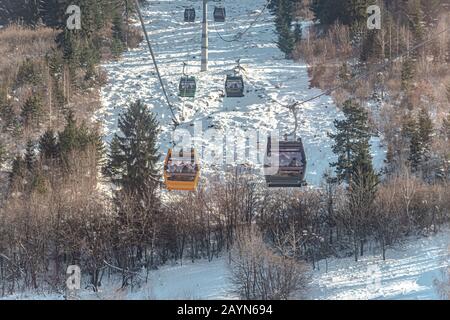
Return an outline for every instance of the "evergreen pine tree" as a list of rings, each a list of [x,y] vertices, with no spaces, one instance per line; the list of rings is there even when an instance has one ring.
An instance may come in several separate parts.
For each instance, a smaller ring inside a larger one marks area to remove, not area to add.
[[[360,55],[360,58],[362,62],[368,62],[370,59],[377,58],[380,52],[379,51],[379,47],[380,47],[377,43],[377,31],[373,30],[368,30],[370,31],[367,31],[363,40],[362,41],[362,47]]]
[[[421,148],[420,153],[421,151],[421,161],[426,162],[429,158],[430,149],[431,149],[433,129],[433,123],[430,116],[428,112],[425,108],[421,108],[421,109],[418,115],[418,131]]]
[[[53,130],[49,129],[41,136],[38,144],[39,150],[40,155],[45,159],[54,159],[58,158],[59,152],[57,139],[55,134]]]
[[[29,172],[32,172],[35,166],[36,158],[35,147],[35,143],[31,140],[29,140],[26,145],[25,158],[25,165],[26,167]]]
[[[38,85],[41,81],[41,75],[37,69],[35,61],[29,58],[28,58],[20,65],[16,79],[16,84],[20,86],[25,84]]]
[[[417,127],[413,132],[413,133],[410,140],[409,155],[408,159],[410,163],[412,169],[415,171],[418,169],[421,163],[422,157],[422,146],[421,144],[419,130],[418,132]]]
[[[67,8],[73,1],[69,0],[41,0],[39,4],[39,8],[40,16],[45,24],[45,25],[59,29],[65,28],[65,12]]]
[[[450,112],[445,119],[443,121],[442,128],[442,132],[443,136],[446,141],[450,141]]]
[[[329,0],[313,0],[311,4],[311,9],[315,16],[315,20],[319,20],[322,25],[328,26],[332,25],[337,21],[338,21],[345,25],[350,26],[355,30],[361,29],[367,18],[366,10],[371,4],[376,4],[376,0],[347,0],[343,1]]]
[[[414,62],[411,58],[407,58],[403,63],[402,65],[401,76],[401,82],[402,90],[407,91],[411,88],[413,79],[414,79],[415,73],[415,69]]]
[[[377,2],[373,0],[347,0],[342,2],[344,2],[345,10],[345,18],[343,18],[343,23],[351,26],[355,31],[359,31],[365,29],[366,29],[367,13],[367,8],[371,5]],[[348,20],[347,24],[345,20]]]
[[[26,100],[22,108],[21,115],[23,122],[25,126],[29,126],[30,125],[32,121],[37,121],[42,110],[42,102],[40,97],[36,95],[33,95]]]
[[[110,176],[115,184],[121,187],[124,192],[138,197],[142,197],[154,190],[159,176],[156,169],[158,158],[156,143],[159,130],[159,125],[155,117],[140,100],[131,104],[128,110],[120,116],[118,126],[120,130],[120,134],[116,134],[112,140],[110,152],[105,170],[106,174]]]
[[[6,159],[6,149],[4,145],[3,145],[1,141],[0,144],[0,170],[2,166]]]
[[[415,120],[411,115],[407,115],[403,121],[402,132],[403,136],[409,144],[409,154],[408,159],[413,170],[416,171],[429,159],[429,151],[432,143],[433,123],[427,111],[423,107]]]
[[[64,163],[67,165],[68,156],[74,151],[86,151],[90,147],[94,147],[96,150],[96,160],[97,166],[101,162],[103,155],[103,143],[101,135],[95,130],[90,130],[84,122],[79,126],[77,126],[73,111],[70,110],[66,118],[66,125],[63,131],[59,133],[58,138],[59,142],[56,149]]]
[[[66,125],[63,131],[59,133],[59,149],[61,156],[63,160],[67,160],[67,155],[78,147],[78,132],[74,115],[73,111],[70,110],[66,118]]]
[[[296,43],[300,43],[302,41],[303,33],[302,27],[301,23],[296,23],[294,31],[294,42]]]
[[[277,44],[280,50],[285,54],[287,59],[290,59],[295,46],[295,38],[294,34],[292,30],[292,14],[290,11],[291,5],[288,4],[291,3],[287,0],[279,0],[276,16],[275,23],[276,29],[278,36]]]
[[[4,24],[19,22],[26,25],[35,27],[38,24],[40,15],[39,14],[39,2],[42,0],[2,0],[0,3],[0,24],[3,21]]]
[[[125,34],[123,19],[121,15],[116,10],[116,12],[113,17],[113,21],[112,31],[113,37],[111,47],[111,51],[113,56],[117,58],[121,55],[124,50]]]
[[[412,168],[417,168],[420,162],[420,144],[418,132],[417,127],[418,127],[416,119],[412,115],[408,113],[403,119],[402,128],[402,135],[409,147],[408,152],[408,159]]]
[[[12,165],[12,169],[10,175],[10,182],[13,188],[13,189],[18,187],[19,185],[23,185],[25,181],[27,170],[27,168],[22,156],[18,155],[14,158]]]
[[[448,83],[446,87],[446,96],[449,103],[450,103],[450,83]]]
[[[125,41],[125,35],[124,24],[123,19],[121,15],[118,11],[115,11],[112,22],[112,32],[113,38],[123,42]]]
[[[349,186],[348,205],[350,229],[353,240],[354,253],[355,261],[358,261],[358,255],[363,255],[364,251],[364,244],[367,240],[367,236],[370,232],[371,224],[373,220],[372,214],[378,186],[379,182],[379,178],[373,171],[366,171],[365,168],[357,166],[353,175]]]
[[[311,9],[315,16],[315,20],[320,22],[322,25],[329,26],[334,24],[338,20],[347,25],[351,23],[348,19],[344,19],[347,17],[346,12],[346,1],[324,0],[313,0],[311,4]]]
[[[423,25],[424,21],[422,9],[421,4],[421,0],[411,0],[408,2],[407,13],[409,20],[410,28],[412,32],[414,37],[415,43],[418,43],[424,40],[425,31]],[[428,1],[430,0],[425,0]]]
[[[328,135],[336,141],[333,147],[333,151],[338,157],[338,161],[331,164],[336,170],[336,174],[340,181],[345,181],[349,184],[356,169],[357,168],[363,168],[369,171],[373,171],[372,166],[372,158],[370,154],[370,135],[368,123],[368,115],[366,110],[357,103],[352,100],[348,100],[344,103],[343,112],[346,119],[340,120],[335,120],[335,125],[337,133]]]
[[[69,30],[66,30],[57,37],[57,42],[60,49],[61,47],[63,54],[63,59],[72,70],[77,66],[79,51],[78,53],[77,41],[77,37],[75,33]]]

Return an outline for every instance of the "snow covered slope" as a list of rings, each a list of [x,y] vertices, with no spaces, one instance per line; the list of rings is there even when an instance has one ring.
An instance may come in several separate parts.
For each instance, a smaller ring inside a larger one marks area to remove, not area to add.
[[[226,0],[227,22],[214,24],[212,17],[214,2],[210,2],[209,9],[210,28],[209,41],[209,72],[200,73],[201,23],[201,1],[175,0],[149,1],[143,9],[144,17],[164,81],[169,92],[171,101],[177,110],[177,117],[186,119],[180,127],[192,131],[194,123],[201,121],[205,130],[213,126],[222,133],[230,129],[255,130],[264,135],[272,129],[280,129],[281,134],[293,132],[294,118],[287,108],[273,101],[277,101],[284,105],[316,95],[320,90],[310,89],[306,64],[286,60],[276,45],[273,17],[268,10],[260,14],[267,0]],[[121,61],[105,64],[110,83],[102,90],[103,108],[95,117],[105,125],[106,142],[116,132],[118,115],[129,102],[139,98],[149,105],[157,115],[163,130],[160,139],[160,154],[165,154],[170,146],[172,130],[170,112],[164,99],[146,46],[143,42],[139,48],[125,54]],[[303,139],[308,160],[308,184],[318,185],[325,171],[334,159],[331,149],[332,142],[326,135],[334,129],[333,120],[341,116],[329,97],[325,96],[302,106],[299,113],[300,123],[299,132]],[[225,76],[235,68],[237,58],[241,60],[241,64],[245,68],[246,96],[242,98],[223,98]],[[197,97],[193,99],[178,97],[178,83],[182,73],[183,61],[189,64],[187,72],[197,77]],[[385,154],[378,140],[373,139],[373,152],[377,169],[381,167]],[[184,8],[191,5],[197,10],[196,23],[183,23]],[[257,22],[239,41],[229,42],[239,32],[245,30],[259,16]],[[200,138],[207,150],[216,143]]]
[[[315,299],[351,300],[356,299],[440,299],[434,284],[435,281],[441,281],[449,265],[450,258],[450,231],[446,230],[436,235],[425,238],[409,238],[403,245],[387,250],[387,258],[384,262],[379,254],[367,255],[363,257],[358,262],[354,262],[353,257],[342,259],[329,259],[327,271],[324,259],[319,264],[320,270],[313,270],[308,298]],[[151,293],[148,297],[160,299],[220,299],[227,298],[231,299],[235,297],[231,292],[232,286],[230,282],[226,259],[222,259],[211,262],[202,262],[173,267],[164,267],[157,271],[151,273]],[[130,294],[130,297],[140,296],[142,293]]]
[[[426,238],[408,238],[403,245],[387,250],[387,259],[383,262],[379,254],[368,254],[359,261],[355,263],[352,257],[344,259],[328,259],[328,271],[324,259],[319,264],[320,270],[312,271],[310,288],[307,298],[314,299],[352,300],[357,299],[389,299],[393,300],[406,299],[441,299],[434,285],[434,281],[442,281],[445,272],[449,267],[449,261],[450,229]],[[120,292],[120,279],[114,282],[105,281],[104,286],[99,294],[95,294],[90,291],[83,290],[80,295],[82,299],[204,299],[208,300],[221,299],[236,299],[229,276],[226,257],[210,262],[206,261],[189,262],[182,265],[164,266],[158,270],[149,272],[149,282],[131,292]],[[47,296],[40,294],[23,293],[5,298],[8,299],[63,299],[62,295],[52,294]]]
[[[441,299],[433,282],[442,281],[450,265],[450,230],[446,231],[427,238],[409,239],[403,245],[387,251],[387,260],[383,262],[380,255],[367,255],[355,263],[353,257],[342,259],[334,259],[329,262],[327,272],[325,268],[325,262],[321,261],[321,270],[315,272],[311,286],[311,299],[390,299],[394,300],[405,299],[418,299],[422,300],[435,299]]]

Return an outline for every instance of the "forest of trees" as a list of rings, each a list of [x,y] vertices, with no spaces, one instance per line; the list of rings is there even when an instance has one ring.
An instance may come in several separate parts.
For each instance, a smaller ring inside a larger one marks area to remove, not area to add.
[[[310,67],[311,85],[326,89],[339,84],[332,97],[344,116],[335,122],[336,131],[328,134],[338,161],[332,163],[321,187],[284,191],[269,190],[258,178],[231,170],[223,178],[210,176],[208,186],[194,193],[161,195],[158,137],[161,127],[147,105],[130,97],[130,104],[120,116],[117,132],[109,145],[104,145],[98,126],[90,121],[99,101],[98,96],[89,96],[90,89],[100,87],[106,80],[98,64],[105,59],[118,59],[123,51],[138,44],[142,39],[139,32],[128,26],[134,10],[127,0],[71,1],[89,12],[81,30],[73,32],[64,29],[61,18],[69,1],[27,1],[7,0],[0,3],[0,24],[14,23],[0,32],[0,52],[12,53],[16,36],[25,48],[13,63],[0,59],[0,171],[7,172],[9,179],[0,188],[0,296],[31,289],[64,292],[67,265],[79,265],[86,274],[85,284],[95,292],[109,279],[119,277],[123,288],[136,287],[148,279],[149,272],[168,262],[211,260],[230,252],[230,268],[237,295],[249,299],[286,299],[300,295],[307,287],[307,268],[320,268],[322,258],[353,256],[356,261],[365,254],[367,246],[376,247],[385,260],[387,248],[410,235],[425,235],[439,231],[450,220],[450,111],[449,38],[448,34],[378,70],[381,64],[418,44],[436,31],[449,26],[449,21],[438,14],[448,2],[436,0],[377,1],[385,7],[383,30],[369,31],[364,29],[367,5],[377,2],[368,0],[272,0],[270,9],[275,18],[278,46],[288,59],[305,59]],[[375,135],[381,136],[387,150],[385,169],[377,173],[372,163],[370,140]],[[25,50],[37,37],[44,45],[31,56]],[[301,26],[305,14],[318,22],[306,33]],[[245,277],[250,271],[256,271],[253,278]]]

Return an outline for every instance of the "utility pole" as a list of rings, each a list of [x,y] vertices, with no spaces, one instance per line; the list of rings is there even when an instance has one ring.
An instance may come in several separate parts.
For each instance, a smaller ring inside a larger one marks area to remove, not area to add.
[[[201,59],[201,71],[204,72],[208,71],[208,14],[207,12],[208,8],[207,4],[208,0],[203,0],[203,12],[202,33],[202,41],[201,52],[202,50]]]

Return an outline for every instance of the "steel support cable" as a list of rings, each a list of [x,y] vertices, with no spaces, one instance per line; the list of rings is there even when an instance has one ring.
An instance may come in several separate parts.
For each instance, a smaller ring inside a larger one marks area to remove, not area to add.
[[[377,68],[373,70],[369,71],[365,73],[362,73],[347,81],[341,84],[327,90],[320,94],[307,99],[302,101],[296,102],[290,106],[285,107],[296,107],[312,101],[326,95],[330,95],[333,92],[343,87],[356,81],[372,74],[377,73],[385,69],[389,65],[401,58],[420,48],[433,41],[441,35],[446,32],[450,31],[450,27],[446,29],[439,32],[429,39],[418,44],[398,55],[394,58],[387,61]]]
[[[177,120],[172,106],[163,82],[154,53],[150,41],[145,25],[144,21],[138,0],[135,0],[135,5],[142,27],[146,40],[149,49],[155,68],[163,93],[167,102],[167,103],[172,115],[172,119],[175,125],[176,126],[180,125],[179,124],[178,120]]]
[[[217,27],[215,23],[214,22],[214,27],[215,31],[221,40],[228,43],[240,41],[240,40],[256,23],[266,10],[270,4],[272,0],[268,0],[266,4],[262,10],[258,14],[255,18],[245,30],[234,35],[232,39],[230,40],[224,38],[217,29]]]
[[[356,81],[372,74],[377,73],[385,69],[389,65],[401,58],[420,48],[433,41],[440,36],[446,32],[450,31],[450,27],[439,32],[432,37],[416,45],[402,53],[397,55],[396,57],[388,61],[387,61],[377,68],[371,71],[364,73],[362,73],[347,81],[343,83],[332,88],[328,89],[322,93],[302,101],[298,101],[289,105],[286,105],[278,101],[266,94],[267,97],[272,101],[283,107],[290,109],[293,113],[295,120],[295,131],[297,131],[298,121],[297,112],[296,108],[302,105],[315,100],[323,96],[329,95],[333,92],[343,87]],[[257,87],[251,80],[244,70],[243,73],[245,77],[253,86]],[[260,87],[261,89],[265,89],[265,87]],[[295,132],[293,133],[295,136]]]
[[[349,80],[341,84],[326,90],[322,93],[302,101],[298,101],[294,103],[289,105],[285,105],[278,101],[268,96],[271,100],[283,107],[290,108],[296,107],[315,100],[323,96],[329,95],[333,92],[343,87],[356,81],[372,74],[377,73],[385,69],[389,65],[401,58],[420,48],[433,41],[441,35],[446,32],[450,31],[450,28],[448,28],[439,32],[432,37],[416,45],[402,53],[397,55],[396,57],[384,63],[376,69],[360,74]],[[244,71],[244,74],[251,83],[251,81]]]

